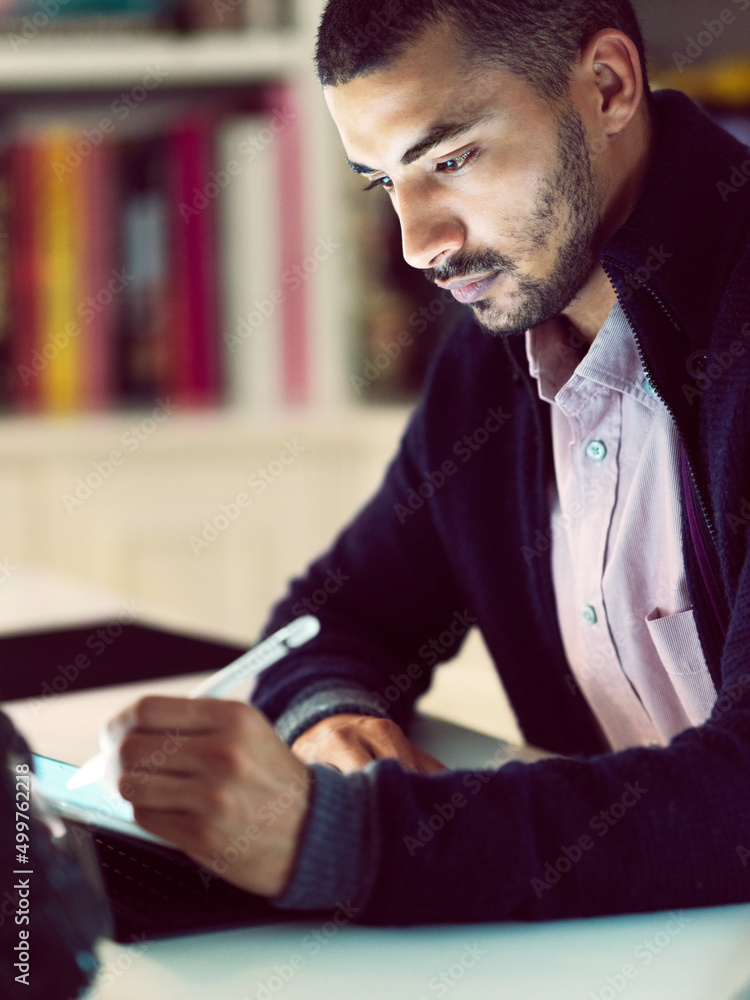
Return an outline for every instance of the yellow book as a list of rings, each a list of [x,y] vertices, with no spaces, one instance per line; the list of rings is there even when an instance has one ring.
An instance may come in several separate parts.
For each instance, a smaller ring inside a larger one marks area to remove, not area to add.
[[[750,103],[750,56],[728,56],[714,61],[688,66],[681,66],[679,70],[668,67],[656,72],[654,76],[659,86],[672,88],[683,91],[695,101],[727,108],[746,109]]]
[[[75,148],[80,135],[76,130],[63,126],[54,126],[40,137],[37,168],[40,212],[39,251],[39,349],[45,362],[41,375],[41,407],[44,411],[63,414],[79,411],[83,403],[81,341],[81,323],[78,311],[82,287],[80,268],[82,248],[80,244],[84,235],[82,176],[80,169],[69,165],[71,147]]]

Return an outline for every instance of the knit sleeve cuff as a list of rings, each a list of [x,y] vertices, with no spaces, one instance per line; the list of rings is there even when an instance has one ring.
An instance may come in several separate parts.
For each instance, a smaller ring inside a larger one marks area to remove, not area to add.
[[[371,767],[345,775],[317,763],[311,769],[314,775],[311,800],[292,876],[282,895],[272,901],[279,909],[310,910],[329,910],[343,907],[353,917],[362,909],[370,895],[378,870],[379,843],[376,826],[372,816],[374,774]]]
[[[377,697],[365,689],[354,686],[332,684],[315,685],[301,693],[277,719],[275,725],[277,732],[289,746],[304,732],[323,719],[334,715],[348,713],[384,718],[388,717]]]

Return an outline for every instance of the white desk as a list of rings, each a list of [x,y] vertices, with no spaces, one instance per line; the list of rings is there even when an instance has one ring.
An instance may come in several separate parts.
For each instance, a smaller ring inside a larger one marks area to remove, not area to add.
[[[667,913],[536,925],[487,925],[387,930],[308,923],[223,932],[125,947],[105,942],[99,947],[103,968],[89,1000],[308,1000],[415,1000],[447,997],[451,1000],[614,1000],[750,1000],[750,906],[686,911],[677,918]],[[79,762],[96,749],[96,736],[101,719],[135,694],[130,686],[62,696],[41,707],[16,702],[6,707],[38,751]],[[29,624],[43,625],[44,612],[57,623],[80,622],[118,611],[119,601],[73,589],[56,592],[57,583],[26,579],[15,598],[0,592],[0,629],[11,630],[13,600]],[[484,763],[498,746],[494,739],[440,724],[426,723],[422,741],[455,767]],[[175,693],[187,690],[190,682],[176,679],[147,686]],[[35,612],[23,611],[23,595],[34,596]],[[44,610],[40,610],[39,588],[45,588]]]

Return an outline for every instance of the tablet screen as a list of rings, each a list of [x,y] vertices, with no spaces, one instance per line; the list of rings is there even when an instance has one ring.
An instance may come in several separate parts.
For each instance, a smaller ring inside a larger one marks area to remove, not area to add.
[[[99,781],[73,790],[67,787],[67,781],[78,770],[76,766],[33,753],[36,784],[38,789],[53,809],[65,818],[69,818],[85,825],[116,831],[136,838],[174,847],[166,841],[150,833],[134,822],[132,805]]]

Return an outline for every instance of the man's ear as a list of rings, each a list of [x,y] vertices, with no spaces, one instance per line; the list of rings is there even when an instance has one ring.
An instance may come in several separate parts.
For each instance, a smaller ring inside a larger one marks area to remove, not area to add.
[[[592,38],[583,51],[577,68],[578,84],[583,88],[592,112],[598,117],[602,134],[613,137],[619,134],[632,120],[643,100],[645,88],[639,52],[636,46],[628,36],[614,29],[604,29]]]

